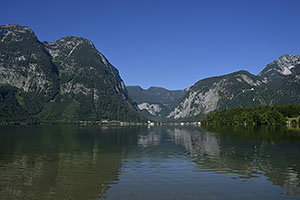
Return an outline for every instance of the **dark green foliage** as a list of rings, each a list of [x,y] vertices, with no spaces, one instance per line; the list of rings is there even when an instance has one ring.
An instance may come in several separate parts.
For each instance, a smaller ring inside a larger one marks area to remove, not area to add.
[[[21,120],[24,119],[24,111],[17,98],[18,93],[18,89],[14,87],[7,85],[0,85],[0,103],[1,101],[0,108],[0,116],[1,120],[6,121],[8,121],[14,118],[17,119]]]
[[[300,115],[300,104],[296,105],[278,105],[274,106],[256,107],[245,107],[235,108],[224,110],[214,112],[204,117],[201,121],[203,125],[268,125],[285,124],[287,120],[287,117],[296,117]]]
[[[29,93],[24,92],[21,90],[15,87],[8,85],[3,84],[5,85],[0,85],[0,103],[1,101],[0,108],[0,118],[2,122],[15,121],[20,122],[25,121],[27,122],[36,120],[36,116],[43,108],[45,104],[45,102],[36,94],[31,92]]]

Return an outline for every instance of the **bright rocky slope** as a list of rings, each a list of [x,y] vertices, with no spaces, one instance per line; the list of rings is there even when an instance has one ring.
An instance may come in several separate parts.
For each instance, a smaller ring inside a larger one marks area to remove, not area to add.
[[[40,120],[48,121],[105,120],[136,121],[145,121],[144,117],[137,113],[133,103],[128,96],[126,88],[116,68],[110,64],[106,58],[96,49],[91,41],[83,38],[70,36],[62,38],[54,42],[40,42],[35,35],[32,30],[25,26],[13,25],[4,25],[0,27],[0,117],[1,121],[17,121]]]
[[[167,117],[170,119],[183,120],[196,120],[200,119],[205,115],[212,111],[229,108],[244,106],[259,106],[277,104],[300,104],[300,55],[283,55],[278,59],[267,65],[263,71],[256,76],[246,71],[240,71],[226,75],[204,79],[199,81],[190,88],[183,98]]]
[[[150,119],[157,120],[165,120],[167,115],[172,111],[179,102],[185,93],[187,91],[183,90],[168,90],[164,88],[158,87],[151,87],[147,89],[146,90],[138,86],[127,86],[127,89],[130,96],[133,101],[136,102],[141,114]]]

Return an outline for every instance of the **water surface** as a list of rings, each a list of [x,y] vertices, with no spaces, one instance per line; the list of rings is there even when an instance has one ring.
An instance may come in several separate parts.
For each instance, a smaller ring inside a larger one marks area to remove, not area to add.
[[[68,127],[64,126],[32,127],[0,127],[0,199],[131,199],[266,199],[300,199],[300,132],[288,132],[284,129],[234,130],[228,130],[206,131],[198,127],[105,128],[95,127]]]

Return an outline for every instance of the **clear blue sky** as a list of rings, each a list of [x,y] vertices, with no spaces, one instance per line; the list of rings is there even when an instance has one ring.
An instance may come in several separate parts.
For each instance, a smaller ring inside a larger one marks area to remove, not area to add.
[[[81,36],[93,41],[98,50],[104,54],[114,66],[118,68],[122,78],[127,85],[139,85],[145,88],[152,86],[159,86],[171,89],[182,89],[190,86],[201,79],[212,76],[225,74],[243,69],[255,74],[259,73],[268,63],[276,59],[283,54],[300,54],[300,0],[230,0],[226,1],[210,0],[203,1],[199,0],[130,0],[66,1],[62,0],[40,1],[27,0],[23,1],[9,0],[1,2],[0,24],[19,24],[31,27],[41,41],[54,41],[64,36],[70,35]]]

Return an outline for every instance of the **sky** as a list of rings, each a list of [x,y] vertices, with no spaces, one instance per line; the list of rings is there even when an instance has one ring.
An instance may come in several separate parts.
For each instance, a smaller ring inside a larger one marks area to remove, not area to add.
[[[10,0],[1,2],[0,25],[9,24],[16,24],[25,25],[33,29],[40,41],[54,41],[62,37],[70,35],[79,36],[91,40],[99,51],[119,70],[120,74],[126,85],[138,85],[146,89],[151,86],[158,86],[173,90],[187,88],[203,78],[222,75],[241,70],[246,70],[257,75],[266,65],[284,54],[300,54],[300,0],[294,0],[196,0],[98,0],[70,1],[64,0],[38,1],[28,0],[24,1]]]

